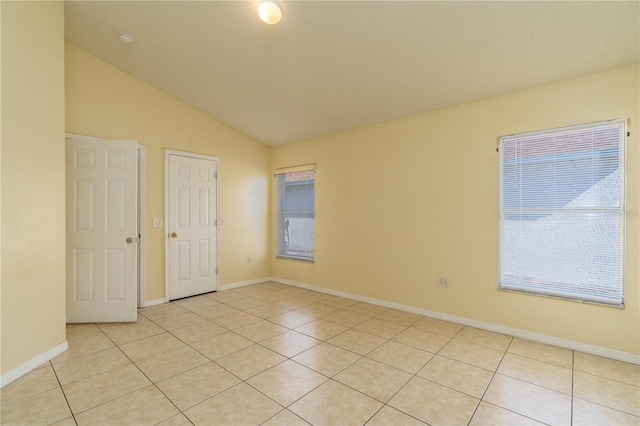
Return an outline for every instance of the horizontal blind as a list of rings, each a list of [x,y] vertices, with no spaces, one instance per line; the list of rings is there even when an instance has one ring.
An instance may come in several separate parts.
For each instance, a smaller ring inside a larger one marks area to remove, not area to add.
[[[624,272],[624,121],[617,120],[574,127],[504,137],[500,138],[500,242],[499,285],[501,289],[527,292],[616,305],[623,305]]]

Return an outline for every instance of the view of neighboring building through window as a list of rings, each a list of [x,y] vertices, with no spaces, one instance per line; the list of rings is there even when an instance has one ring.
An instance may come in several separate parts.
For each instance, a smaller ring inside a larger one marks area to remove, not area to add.
[[[279,208],[279,233],[277,253],[278,257],[286,257],[304,260],[314,260],[315,234],[315,172],[311,170],[293,172],[278,174]]]
[[[624,148],[625,132],[624,121],[617,120],[573,127],[504,137],[500,138],[500,198],[499,285],[501,289],[520,291],[622,306],[624,302]]]

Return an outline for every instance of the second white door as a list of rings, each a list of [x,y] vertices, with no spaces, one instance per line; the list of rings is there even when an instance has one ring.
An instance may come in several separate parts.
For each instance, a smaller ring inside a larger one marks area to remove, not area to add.
[[[168,216],[167,220],[168,242],[168,286],[170,300],[196,295],[217,290],[218,257],[217,250],[217,160],[213,159],[199,158],[176,154],[168,154],[167,164],[168,168]]]

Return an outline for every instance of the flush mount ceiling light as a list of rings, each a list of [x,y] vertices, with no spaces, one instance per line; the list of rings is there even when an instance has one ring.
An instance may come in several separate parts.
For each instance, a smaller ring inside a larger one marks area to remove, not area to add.
[[[258,7],[258,12],[261,20],[268,24],[276,24],[281,21],[282,16],[282,12],[280,8],[276,2],[272,1],[262,1]]]
[[[120,41],[125,45],[131,45],[133,42],[133,37],[126,33],[122,32],[120,32],[118,36]]]

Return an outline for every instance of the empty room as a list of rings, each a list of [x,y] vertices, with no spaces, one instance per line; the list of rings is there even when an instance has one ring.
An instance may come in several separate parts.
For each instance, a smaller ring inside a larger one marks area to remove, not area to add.
[[[640,1],[541,2],[507,1],[0,1],[1,144],[0,149],[0,424],[16,425],[640,425]]]

